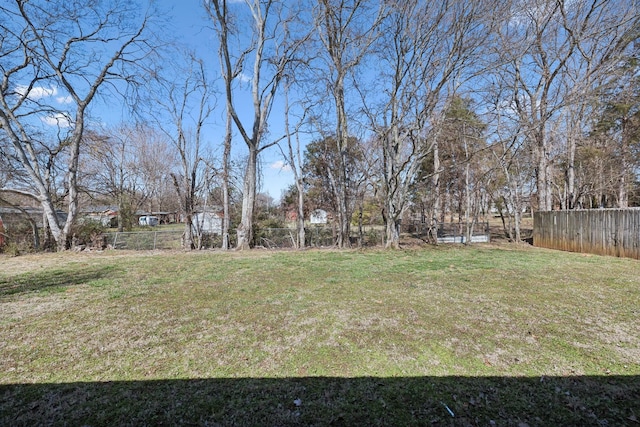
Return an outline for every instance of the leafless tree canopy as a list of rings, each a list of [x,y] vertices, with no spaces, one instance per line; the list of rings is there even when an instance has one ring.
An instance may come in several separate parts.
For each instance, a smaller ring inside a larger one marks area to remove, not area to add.
[[[77,214],[78,194],[78,159],[90,106],[102,88],[109,86],[117,92],[127,91],[128,84],[138,80],[139,72],[137,65],[142,63],[152,50],[147,34],[148,18],[136,3],[124,1],[77,1],[59,2],[14,0],[0,6],[0,30],[3,35],[0,44],[0,126],[3,131],[3,152],[18,165],[24,179],[10,183],[11,189],[29,194],[41,203],[58,248],[66,248],[68,234]],[[56,214],[56,198],[64,198],[67,208],[67,221],[61,224]],[[57,178],[63,179],[62,189],[58,188]],[[59,171],[64,177],[55,177]]]
[[[305,205],[330,209],[337,247],[350,247],[351,225],[362,227],[363,218],[384,218],[386,247],[399,248],[401,225],[409,220],[432,224],[455,220],[468,236],[480,217],[501,216],[507,236],[520,241],[523,211],[636,205],[640,203],[640,79],[640,13],[636,0],[450,0],[439,2],[420,0],[203,0],[199,6],[204,18],[198,56],[177,45],[161,61],[157,55],[176,37],[152,31],[161,14],[150,6],[127,0],[50,1],[7,0],[0,5],[0,190],[5,194],[22,195],[41,205],[57,248],[65,249],[83,194],[108,196],[120,205],[133,192],[139,204],[153,206],[162,196],[139,190],[158,187],[151,181],[173,184],[175,203],[186,217],[185,246],[195,246],[188,219],[198,204],[214,193],[202,185],[215,177],[223,210],[223,248],[230,248],[230,229],[236,228],[238,249],[252,246],[262,163],[267,151],[279,153],[294,175],[298,247],[304,246]],[[113,105],[132,119],[114,127],[104,126]],[[232,218],[232,192],[242,197],[239,218]],[[156,155],[136,158],[135,153],[152,149]],[[242,161],[243,173],[235,174],[232,164]],[[131,131],[130,137],[118,139],[118,132]],[[57,210],[63,208],[66,219],[60,222]],[[158,163],[172,164],[160,174]],[[318,176],[318,164],[330,165]]]

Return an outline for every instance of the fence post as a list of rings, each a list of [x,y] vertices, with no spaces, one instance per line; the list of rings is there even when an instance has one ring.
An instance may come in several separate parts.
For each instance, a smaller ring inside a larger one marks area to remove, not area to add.
[[[117,247],[118,232],[116,232],[115,235],[113,245],[113,246],[114,251]]]
[[[154,232],[154,238],[153,249],[155,252],[156,248],[157,236],[157,232],[158,231]]]

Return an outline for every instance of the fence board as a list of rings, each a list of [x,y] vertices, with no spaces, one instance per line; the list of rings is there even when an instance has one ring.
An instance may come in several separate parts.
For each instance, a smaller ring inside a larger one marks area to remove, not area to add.
[[[626,209],[609,209],[534,212],[534,229],[533,238],[534,246],[561,250],[640,259],[640,208],[630,208]]]

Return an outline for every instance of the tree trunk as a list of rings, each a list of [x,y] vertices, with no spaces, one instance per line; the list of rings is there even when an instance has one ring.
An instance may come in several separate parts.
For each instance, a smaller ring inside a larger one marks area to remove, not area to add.
[[[628,207],[628,202],[627,179],[626,181],[627,173],[627,168],[628,168],[625,153],[623,153],[622,159],[619,172],[620,176],[618,181],[617,202],[618,208],[624,209]]]
[[[502,206],[498,206],[498,212],[502,222],[504,235],[511,241],[513,240],[513,231],[511,226],[511,222],[508,210],[507,208],[507,214],[509,219],[505,219],[504,210]],[[506,197],[503,194],[502,198],[505,208],[508,204]]]
[[[350,227],[349,192],[347,170],[348,136],[348,130],[344,94],[344,84],[343,77],[339,77],[336,82],[335,97],[337,123],[336,128],[337,132],[336,136],[339,153],[339,162],[337,186],[338,211],[339,226],[337,243],[339,248],[346,248],[350,247]]]
[[[56,251],[63,251],[67,249],[67,236],[64,232],[59,226],[55,208],[52,202],[48,197],[43,195],[43,200],[41,200],[41,205],[48,224],[49,224],[49,229],[56,245]]]
[[[230,249],[230,202],[229,193],[228,174],[226,178],[223,179],[222,189],[223,197],[223,209],[222,232],[222,249],[226,250]]]
[[[364,244],[363,222],[363,207],[362,203],[360,203],[358,209],[358,248],[362,248]]]
[[[439,145],[437,139],[433,142],[433,167],[434,171],[431,180],[433,190],[432,200],[433,198],[432,209],[432,216],[429,221],[431,221],[435,218],[439,222],[444,222],[444,216],[440,217],[443,213],[441,211],[440,177],[440,168]]]
[[[521,208],[519,200],[518,202],[517,200],[517,204],[514,210],[514,221],[515,241],[517,242],[521,242]]]
[[[618,171],[619,175],[617,194],[617,202],[618,208],[627,208],[628,206],[627,177],[629,168],[627,159],[629,155],[628,151],[630,137],[629,133],[629,120],[626,116],[622,121],[621,138],[620,163]]]
[[[223,167],[222,187],[223,209],[222,232],[222,249],[226,250],[230,249],[230,241],[229,237],[230,229],[230,198],[229,194],[230,164],[230,159],[232,136],[232,121],[231,108],[227,100],[227,112],[225,136],[223,157],[222,161]]]
[[[340,248],[350,248],[350,222],[347,196],[346,191],[346,185],[341,185],[342,190],[338,192],[338,218],[337,241],[337,246]]]
[[[470,220],[471,203],[470,186],[470,161],[469,157],[467,143],[465,139],[464,145],[466,161],[465,168],[465,234],[465,244],[471,244],[472,224]]]
[[[395,210],[395,206],[393,206],[393,203],[387,203],[387,207],[386,230],[386,239],[385,248],[399,249],[400,245],[399,242],[400,238],[400,234],[399,230],[400,222],[398,218],[398,214]]]
[[[297,202],[297,248],[301,249],[305,247],[305,239],[306,241],[304,218],[304,190],[303,183],[301,179],[296,179],[296,185],[298,193]]]
[[[183,182],[185,192],[184,197],[185,227],[183,237],[183,248],[187,250],[191,250],[195,248],[193,236],[193,225],[194,203],[194,184],[186,175]],[[185,172],[187,171],[185,167]]]
[[[576,202],[575,187],[575,160],[576,142],[574,137],[570,135],[568,142],[568,165],[566,177],[567,177],[567,208],[571,210],[571,209],[575,209]]]
[[[550,171],[546,141],[542,131],[537,133],[535,138],[536,148],[536,184],[538,195],[538,211],[548,211],[552,210],[550,181],[550,177],[548,175]]]
[[[192,230],[193,222],[193,218],[191,214],[185,214],[185,225],[183,237],[183,248],[187,250],[191,250],[195,248],[193,237],[193,228]]]
[[[243,190],[243,198],[241,222],[237,229],[237,249],[243,250],[250,249],[253,238],[253,216],[255,204],[257,176],[257,161],[258,151],[255,147],[249,146],[249,155],[247,161]]]
[[[68,246],[66,241],[71,232],[71,229],[75,222],[77,216],[78,202],[78,189],[77,178],[80,149],[80,142],[83,136],[83,113],[78,112],[76,115],[75,128],[73,133],[69,163],[67,174],[68,200],[68,205],[66,221],[63,227],[63,235],[61,238],[62,242],[58,242],[58,247],[60,251],[61,245],[65,250]]]
[[[400,237],[399,226],[399,221],[402,214],[401,200],[398,200],[399,182],[396,169],[398,161],[400,142],[398,127],[397,125],[393,125],[390,133],[385,136],[383,141],[384,147],[383,162],[385,189],[385,209],[387,214],[385,223],[386,233],[386,239],[385,248],[400,249],[399,241]],[[395,103],[392,109],[392,117],[396,116]]]
[[[120,174],[119,181],[117,198],[118,202],[117,223],[117,232],[124,232],[124,214],[123,216],[125,206],[124,205],[124,194],[123,185],[122,170],[120,170]],[[122,159],[120,164],[122,167]]]

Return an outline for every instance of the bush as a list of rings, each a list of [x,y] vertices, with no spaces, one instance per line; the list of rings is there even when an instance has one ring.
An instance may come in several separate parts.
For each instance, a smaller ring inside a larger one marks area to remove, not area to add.
[[[270,230],[275,229],[285,229],[286,227],[283,220],[277,218],[271,217],[270,217],[257,221],[253,223],[253,242],[254,246],[256,245],[261,246],[263,239],[267,239],[272,235]]]
[[[27,220],[14,222],[5,232],[5,245],[0,250],[4,253],[16,256],[22,253],[27,253],[34,252],[36,250],[32,225]]]
[[[72,229],[71,236],[72,234],[72,246],[75,247],[83,245],[90,248],[103,249],[106,247],[106,237],[104,234],[107,228],[99,222],[90,220],[81,220]]]
[[[13,257],[19,256],[20,254],[20,250],[17,244],[13,241],[8,241],[2,246],[0,246],[0,253],[3,253]]]

